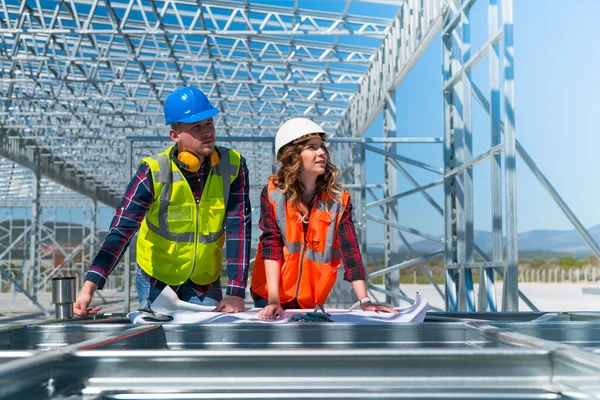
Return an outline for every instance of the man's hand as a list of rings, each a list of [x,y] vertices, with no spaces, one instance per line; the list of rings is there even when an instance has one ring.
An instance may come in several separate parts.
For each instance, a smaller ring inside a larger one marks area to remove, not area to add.
[[[235,296],[225,296],[220,302],[217,307],[212,311],[219,312],[232,313],[241,312],[245,311],[244,300],[243,298]]]
[[[89,314],[95,314],[102,309],[98,306],[91,307],[93,308],[88,308],[91,302],[94,293],[98,287],[97,285],[89,281],[86,281],[83,286],[78,297],[73,305],[73,310],[74,314],[85,318]]]

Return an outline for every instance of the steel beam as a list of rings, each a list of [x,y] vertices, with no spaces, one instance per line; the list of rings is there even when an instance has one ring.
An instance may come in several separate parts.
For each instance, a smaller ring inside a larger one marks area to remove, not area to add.
[[[338,135],[344,130],[348,130],[352,136],[363,136],[372,123],[382,110],[384,106],[387,93],[395,91],[419,58],[442,27],[443,5],[441,0],[425,0],[425,7],[421,8],[421,2],[416,0],[408,0],[403,3],[373,61],[361,83],[357,92],[336,130]]]
[[[71,164],[59,158],[50,156],[44,157],[49,152],[41,149],[37,153],[39,160],[36,156],[37,143],[32,140],[17,140],[11,139],[11,137],[20,136],[18,132],[2,128],[0,128],[0,156],[1,156],[34,171],[37,171],[46,177],[76,192],[88,197],[95,198],[106,205],[116,207],[121,199],[105,189],[100,189],[91,191],[87,180],[87,176],[80,176],[68,170]],[[60,164],[54,163],[55,159],[62,162]]]

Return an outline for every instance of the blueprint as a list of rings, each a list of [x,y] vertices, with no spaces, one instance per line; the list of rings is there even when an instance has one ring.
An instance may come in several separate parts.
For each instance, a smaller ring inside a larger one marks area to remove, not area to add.
[[[314,310],[289,309],[277,320],[262,320],[256,316],[260,308],[253,308],[243,312],[233,314],[220,312],[213,312],[214,307],[196,305],[179,300],[175,292],[168,285],[152,304],[152,311],[173,317],[171,321],[160,322],[164,324],[230,323],[262,323],[266,324],[305,323],[315,323],[313,322],[289,322],[288,319],[294,314],[304,314]],[[357,310],[351,311],[343,309],[326,309],[334,323],[359,323],[368,324],[422,322],[430,305],[417,291],[414,304],[404,307],[397,307],[398,313],[394,314],[390,313]],[[137,311],[127,314],[133,324],[148,324],[157,322],[144,320],[142,312]]]

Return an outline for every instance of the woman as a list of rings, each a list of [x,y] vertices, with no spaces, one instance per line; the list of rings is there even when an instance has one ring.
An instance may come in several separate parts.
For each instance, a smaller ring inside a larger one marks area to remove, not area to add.
[[[339,170],[330,162],[324,142],[326,135],[318,125],[308,119],[296,118],[285,122],[277,132],[275,143],[275,153],[282,166],[269,180],[261,195],[261,213],[260,226],[262,233],[253,272],[251,291],[256,307],[264,307],[257,315],[264,319],[274,319],[283,314],[283,310],[293,308],[312,309],[318,304],[324,304],[335,282],[342,258],[345,266],[344,279],[351,282],[359,302],[352,307],[368,311],[397,312],[392,307],[372,303],[367,294],[365,283],[365,274],[351,216],[352,209],[349,193],[343,190],[336,180]]]

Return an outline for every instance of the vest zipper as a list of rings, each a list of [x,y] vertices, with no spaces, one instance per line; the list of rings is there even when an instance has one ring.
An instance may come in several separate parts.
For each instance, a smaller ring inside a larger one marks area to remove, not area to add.
[[[303,243],[301,251],[300,264],[300,269],[295,296],[297,302],[300,286],[300,285],[303,273],[303,262],[305,254],[307,243],[307,232],[308,224],[310,224],[310,212],[312,208],[312,204],[309,210],[309,223],[305,224],[303,222]]]
[[[197,258],[197,252],[198,234],[199,212],[199,206],[200,200],[196,198],[196,222],[195,227],[194,244],[194,248],[193,257],[194,257],[192,270],[188,279],[190,279],[194,272],[196,266]]]
[[[300,269],[295,296],[297,302],[303,272],[303,261],[305,253],[305,251],[307,243],[306,236],[305,238],[302,247],[300,261]]]

